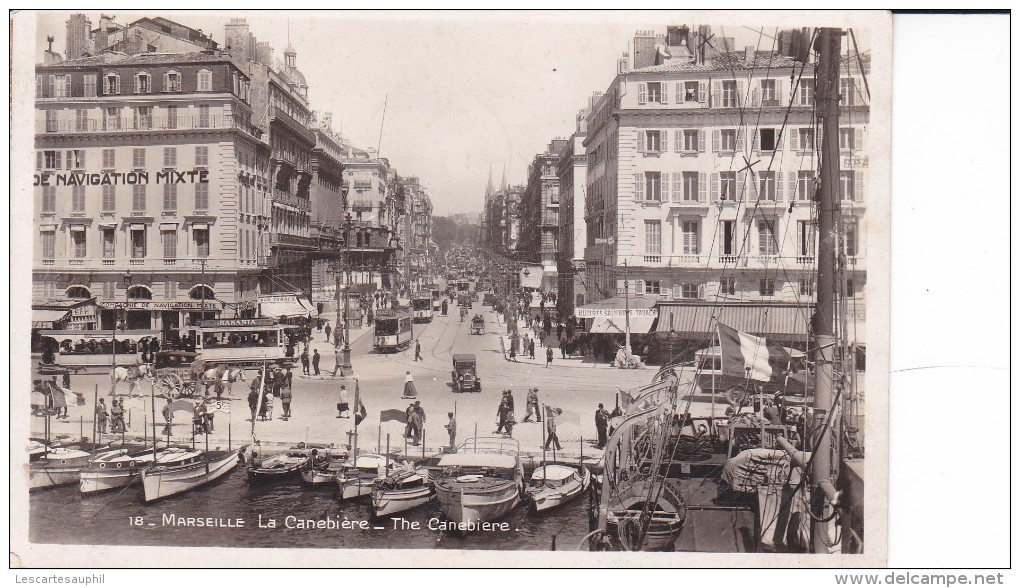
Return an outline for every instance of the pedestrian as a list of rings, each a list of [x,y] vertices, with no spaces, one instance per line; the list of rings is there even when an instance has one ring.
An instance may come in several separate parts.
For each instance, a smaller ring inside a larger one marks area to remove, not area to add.
[[[309,357],[307,349],[307,346],[304,346],[300,355],[300,359],[302,366],[302,370],[303,375],[309,375]]]
[[[338,414],[337,418],[349,418],[349,414],[345,414],[349,412],[349,394],[345,385],[341,385],[339,395],[337,406]]]
[[[105,399],[100,398],[98,404],[95,409],[95,416],[98,433],[103,434],[107,434],[107,424],[108,416],[107,407],[105,403]]]
[[[338,346],[334,348],[335,365],[334,370],[331,376],[335,377],[340,369],[342,364],[341,350]]]
[[[531,359],[535,359],[535,339],[530,339],[529,342],[528,352]]]
[[[564,326],[562,322],[558,322],[556,327],[557,337],[558,340],[563,338],[562,337],[564,328]]]
[[[508,434],[509,426],[508,420],[509,408],[507,399],[506,398],[505,390],[497,410],[498,427],[494,433],[499,434]]]
[[[449,436],[449,446],[448,453],[456,453],[456,435],[457,425],[453,412],[448,412],[449,423],[444,427],[447,428]]]
[[[325,339],[327,342],[330,341],[330,338],[332,330],[327,320],[324,330],[325,335]]]
[[[323,311],[324,307],[323,303],[322,302],[318,302],[316,306],[318,316],[319,315],[321,315]]]
[[[264,389],[262,395],[261,399],[261,403],[259,407],[259,420],[265,421],[269,412],[269,404],[272,397],[268,389]]]
[[[281,391],[280,397],[282,402],[283,412],[282,419],[289,419],[291,415],[291,411],[292,391],[290,387],[284,387]]]
[[[561,353],[561,358],[566,360],[567,356],[567,339],[561,338],[559,341],[559,346]]]
[[[526,353],[529,348],[530,342],[531,342],[531,338],[525,333],[522,338],[522,348],[525,352]]]
[[[551,364],[553,360],[554,354],[552,347],[547,347],[546,356],[546,362],[545,367],[548,368]]]
[[[162,434],[167,436],[169,438],[172,434],[172,428],[173,412],[170,406],[171,400],[168,396],[166,403],[161,411],[165,421],[165,425]]]
[[[425,413],[419,402],[421,401],[416,401],[413,406],[411,417],[414,429],[413,434],[414,434],[413,445],[418,446],[421,442],[425,419]]]
[[[322,332],[323,328],[323,320],[321,319],[317,319],[316,322],[316,327],[318,332]]]
[[[408,407],[405,410],[405,430],[404,435],[405,439],[412,439],[414,432],[414,424],[412,418],[413,413],[415,412],[414,403],[409,403]]]
[[[602,403],[598,403],[598,408],[595,413],[595,421],[598,439],[596,447],[599,449],[604,449],[607,442],[608,422],[610,414],[604,407]]]
[[[548,335],[551,331],[551,320],[548,314],[546,314],[543,321],[543,330],[546,337],[548,337]]]
[[[284,375],[284,387],[289,390],[292,389],[293,375],[290,368],[288,367]]]
[[[510,348],[509,353],[510,357],[510,361],[517,362],[516,357],[516,349],[514,345],[511,345]]]
[[[413,378],[410,371],[406,371],[403,394],[402,398],[407,399],[412,399],[416,398],[416,389]]]
[[[121,401],[117,399],[114,399],[111,404],[110,414],[111,412],[111,433],[121,433],[125,432],[124,421],[123,417],[124,413],[123,405]]]
[[[515,409],[514,400],[512,394],[512,390],[508,389],[504,393],[507,399],[509,409],[512,413]]]
[[[526,403],[526,415],[522,422],[529,422],[533,414],[536,418],[536,422],[541,422],[541,417],[538,400],[538,388],[531,388],[528,392]]]
[[[550,408],[546,415],[546,424],[547,438],[545,446],[545,449],[550,449],[550,444],[554,444],[553,449],[560,450],[562,448],[558,439],[556,423],[557,418],[562,412],[562,410],[558,408]]]
[[[320,375],[320,369],[319,365],[320,359],[320,355],[317,348],[313,349],[312,363],[314,374],[316,376]]]
[[[201,434],[206,432],[205,425],[206,427],[206,409],[205,402],[200,402],[196,404],[193,416],[193,434]]]
[[[424,360],[421,354],[421,349],[420,340],[416,339],[415,350],[415,354],[414,361],[424,361]]]
[[[251,390],[248,396],[248,402],[251,414],[251,422],[255,421],[259,398],[258,385],[259,378],[257,376],[252,383]]]

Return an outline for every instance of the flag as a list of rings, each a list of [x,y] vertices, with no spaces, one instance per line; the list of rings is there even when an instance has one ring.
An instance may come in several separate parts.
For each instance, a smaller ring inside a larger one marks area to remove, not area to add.
[[[617,406],[626,413],[628,409],[634,402],[637,399],[629,393],[618,388],[618,401]]]
[[[545,405],[545,419],[554,418],[558,424],[574,424],[580,426],[580,414],[576,412],[561,409],[561,408]]]
[[[781,375],[783,370],[789,365],[791,358],[790,350],[779,345],[769,344],[764,337],[759,337],[748,334],[719,323],[718,328],[722,373],[758,381],[766,382]]]
[[[359,425],[364,420],[367,415],[367,410],[361,400],[360,393],[360,384],[358,380],[356,380],[354,411],[355,426]]]
[[[401,409],[388,409],[380,412],[380,422],[396,421],[406,425],[407,423],[406,411]]]

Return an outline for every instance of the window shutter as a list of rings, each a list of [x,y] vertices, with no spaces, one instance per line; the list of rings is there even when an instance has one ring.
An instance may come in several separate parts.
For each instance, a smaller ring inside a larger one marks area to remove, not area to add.
[[[854,200],[857,202],[863,202],[865,193],[865,180],[863,171],[854,171]]]
[[[711,178],[711,190],[710,194],[712,203],[719,201],[720,185],[720,176],[718,172],[713,172]]]
[[[698,130],[698,152],[705,152],[705,130]]]
[[[745,183],[747,179],[747,172],[742,171],[737,173],[737,194],[736,201],[743,201],[746,189],[745,187]]]
[[[682,201],[683,179],[682,173],[678,172],[673,172],[673,197],[674,201]]]
[[[797,192],[799,184],[799,175],[797,171],[787,172],[788,184],[788,192],[787,196],[788,200],[793,201],[797,199]]]
[[[800,151],[799,140],[799,129],[791,129],[792,149],[794,151]]]
[[[668,84],[664,82],[660,84],[660,91],[659,96],[660,100],[659,100],[661,104],[668,104]]]
[[[736,138],[736,145],[735,149],[739,152],[743,151],[744,147],[744,139],[745,131],[742,127],[735,130]]]
[[[646,102],[647,91],[646,90],[646,83],[642,82],[638,84],[639,89],[638,102],[640,104],[645,104]]]
[[[72,167],[72,151],[68,150],[66,153],[65,165],[67,170],[70,170]]]
[[[760,130],[756,130],[752,131],[752,148],[751,146],[752,151],[757,151],[759,148],[759,140]]]
[[[783,149],[784,141],[786,133],[785,133],[783,128],[775,129],[776,137],[775,149],[778,151]]]
[[[639,172],[635,174],[635,198],[638,200],[645,200],[644,187],[643,174]]]
[[[698,92],[698,101],[702,103],[706,102],[708,98],[707,93],[707,84],[703,82],[700,82]]]
[[[739,79],[737,82],[737,103],[740,107],[745,105],[745,83]]]
[[[863,129],[859,127],[853,129],[853,150],[858,151],[863,150]]]
[[[646,152],[646,131],[642,130],[638,130],[638,152]]]
[[[43,168],[44,162],[44,153],[41,151],[37,151],[36,166],[36,168],[40,170]]]
[[[752,99],[752,107],[756,107],[760,106],[760,98],[761,90],[756,88],[752,90],[751,101]]]
[[[711,107],[719,107],[721,103],[721,94],[720,83],[717,81],[712,81],[711,84]]]
[[[698,189],[698,198],[699,202],[704,203],[707,201],[708,185],[708,174],[705,172],[699,172]]]
[[[681,104],[684,98],[683,93],[683,82],[676,82],[675,87],[675,100],[677,104]]]
[[[47,96],[53,97],[55,96],[56,80],[56,75],[49,75],[49,84]]]
[[[713,142],[712,147],[713,152],[720,152],[720,130],[712,130],[712,138]]]
[[[658,131],[660,138],[660,145],[659,152],[669,152],[669,134],[668,130],[662,130]]]
[[[54,152],[55,158],[55,162],[54,169],[60,169],[61,167],[61,153],[59,150],[55,151]]]
[[[662,193],[662,201],[671,201],[671,174],[667,172],[661,173]]]
[[[679,153],[682,149],[683,145],[682,137],[683,131],[679,130],[674,130],[674,151]]]
[[[784,200],[784,194],[783,190],[784,186],[782,180],[782,172],[774,172],[775,176],[775,188],[776,202],[780,202]]]

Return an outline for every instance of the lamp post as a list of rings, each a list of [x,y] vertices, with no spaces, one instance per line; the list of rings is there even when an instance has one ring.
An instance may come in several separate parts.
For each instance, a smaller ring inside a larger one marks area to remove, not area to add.
[[[344,289],[344,315],[343,319],[344,329],[344,346],[341,352],[341,374],[344,378],[353,374],[353,368],[350,357],[350,314],[349,301],[350,297],[347,291],[350,287],[351,280],[350,247],[350,228],[352,223],[351,215],[347,212],[343,223],[345,251],[345,256],[346,286]],[[339,272],[337,272],[337,288],[338,296],[340,295],[339,278]],[[337,311],[339,315],[339,303]]]

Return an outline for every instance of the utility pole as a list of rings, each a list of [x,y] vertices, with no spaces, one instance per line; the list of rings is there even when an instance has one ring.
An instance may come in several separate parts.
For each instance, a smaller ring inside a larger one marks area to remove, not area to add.
[[[350,298],[348,290],[351,284],[350,236],[351,217],[348,212],[344,220],[345,248],[345,255],[346,287],[344,291],[344,345],[341,355],[341,374],[344,378],[353,374],[353,367],[351,363],[350,334],[350,309],[349,304]],[[339,271],[337,274],[339,281]],[[340,290],[338,286],[338,295]]]
[[[629,304],[629,283],[627,269],[627,259],[625,258],[623,262],[625,299],[625,352],[628,357],[631,355],[631,338],[629,314],[630,313]]]
[[[836,285],[837,228],[840,212],[838,195],[839,187],[839,57],[843,33],[841,29],[821,28],[816,43],[819,59],[815,70],[817,114],[822,126],[820,181],[821,185],[818,217],[819,239],[817,309],[814,318],[814,329],[818,351],[816,362],[812,430],[821,431],[829,417],[829,411],[833,409],[833,366],[835,347],[834,324],[834,304]],[[832,415],[829,430],[812,439],[812,465],[810,473],[812,498],[816,516],[823,519],[830,515],[836,493],[832,480],[832,432],[840,430],[836,415]],[[812,544],[814,553],[828,553],[834,540],[829,533],[830,523],[816,520],[812,526]]]

